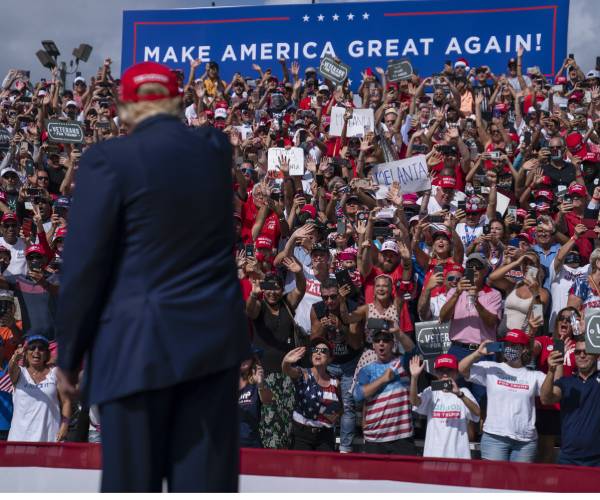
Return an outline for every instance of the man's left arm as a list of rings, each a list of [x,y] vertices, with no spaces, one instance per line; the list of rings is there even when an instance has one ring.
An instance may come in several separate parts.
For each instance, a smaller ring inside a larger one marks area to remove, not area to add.
[[[57,315],[57,338],[61,346],[58,358],[58,366],[70,375],[77,374],[84,356],[95,336],[99,319],[106,301],[107,290],[112,276],[119,247],[118,238],[121,233],[120,222],[121,202],[116,172],[110,165],[100,148],[96,146],[83,154],[77,174],[77,185],[72,206],[70,211],[69,230],[64,249],[64,261]]]

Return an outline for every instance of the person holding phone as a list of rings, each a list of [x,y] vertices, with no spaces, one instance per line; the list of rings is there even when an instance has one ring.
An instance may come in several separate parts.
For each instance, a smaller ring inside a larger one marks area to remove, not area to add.
[[[423,457],[459,458],[471,459],[467,426],[468,421],[478,423],[481,411],[479,406],[471,392],[466,388],[459,388],[456,382],[458,374],[458,361],[455,355],[443,354],[436,357],[434,361],[434,374],[436,378],[423,392],[417,394],[418,377],[423,373],[425,365],[419,356],[414,356],[410,361],[411,380],[410,385],[410,401],[415,412],[427,416],[427,425]]]
[[[489,340],[483,341],[478,349],[459,362],[459,373],[470,382],[486,388],[487,396],[487,413],[481,440],[481,455],[483,460],[499,460],[523,462],[533,462],[536,456],[538,437],[536,427],[535,396],[539,397],[545,374],[525,368],[523,360],[527,358],[532,338],[522,330],[509,330],[499,346],[503,361],[481,360],[491,352],[488,348],[495,344]],[[506,412],[510,408],[509,419]]]
[[[599,355],[586,351],[586,341],[581,337],[576,339],[574,354],[577,371],[570,375],[564,375],[562,370],[563,360],[563,353],[553,352],[548,358],[548,371],[542,386],[541,395],[541,400],[545,405],[560,403],[561,445],[558,463],[562,464],[600,467],[600,444],[598,438],[600,434],[600,421],[597,417],[600,413],[600,375],[598,371],[598,363]]]
[[[261,418],[261,409],[262,405],[268,405],[272,403],[273,399],[273,394],[267,386],[265,382],[265,377],[264,370],[260,363],[261,349],[254,348],[252,357],[242,362],[240,368],[239,396],[238,402],[240,421],[240,447],[263,448],[259,433],[259,425]]]
[[[315,337],[310,342],[309,348],[311,364],[311,369],[298,367],[298,363],[307,352],[307,347],[299,347],[287,353],[282,362],[282,372],[293,380],[295,391],[295,399],[293,415],[293,440],[292,449],[299,450],[324,451],[334,451],[335,445],[335,439],[334,426],[342,413],[341,394],[338,380],[330,376],[327,371],[327,367],[332,358],[332,345],[325,339],[321,337]]]
[[[19,223],[16,214],[12,212],[5,212],[0,219],[0,223],[2,230],[2,236],[0,239],[0,245],[9,250],[11,255],[10,262],[6,270],[11,275],[15,275],[26,274],[27,270],[27,265],[25,255],[27,244],[24,239],[19,236]]]
[[[448,353],[455,355],[459,361],[477,350],[484,340],[496,341],[497,328],[502,312],[502,300],[500,292],[486,285],[486,279],[490,270],[489,262],[483,255],[476,253],[468,256],[464,276],[458,283],[456,288],[450,288],[446,295],[446,302],[440,311],[440,322],[449,321],[449,337],[452,343]],[[485,397],[485,388],[466,384],[464,380],[459,380],[459,386],[467,386],[480,404]]]
[[[600,248],[596,248],[592,253],[590,257],[590,267],[587,276],[583,276],[576,279],[574,284],[569,291],[569,296],[567,306],[573,307],[585,315],[586,310],[600,308]]]
[[[439,265],[433,269],[433,273],[427,281],[419,297],[417,307],[419,318],[423,321],[438,320],[441,309],[447,301],[447,293],[452,288],[456,288],[464,273],[464,268],[458,264],[452,264],[446,267]]]

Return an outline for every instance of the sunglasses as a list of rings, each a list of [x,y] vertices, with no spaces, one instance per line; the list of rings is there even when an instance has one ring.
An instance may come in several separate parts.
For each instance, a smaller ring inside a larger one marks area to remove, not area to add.
[[[311,349],[311,353],[315,354],[313,353],[327,354],[329,353],[329,349],[325,347],[314,347]]]
[[[7,224],[5,223],[3,224],[2,224],[4,228],[16,228],[17,226],[17,224],[15,223],[11,223]]]
[[[570,315],[568,316],[562,315],[558,317],[558,321],[566,322],[570,322],[571,321],[571,317]]]
[[[470,263],[465,266],[469,269],[479,270],[479,271],[483,269],[483,266],[480,264],[474,264]]]
[[[393,336],[389,335],[385,335],[387,336],[379,336],[375,338],[373,338],[373,343],[378,343],[380,342],[389,343],[393,341]]]
[[[575,356],[584,355],[586,356],[590,353],[587,353],[585,349],[576,349],[573,351]]]
[[[49,178],[44,176],[38,176],[37,179],[40,180],[47,181],[45,182],[49,181]]]
[[[28,351],[33,352],[36,350],[41,351],[39,352],[44,352],[48,350],[48,347],[42,344],[32,344],[34,345],[29,345],[27,348]]]
[[[338,298],[338,294],[334,294],[332,295],[322,295],[322,299],[325,301],[332,300],[332,301],[337,299]]]

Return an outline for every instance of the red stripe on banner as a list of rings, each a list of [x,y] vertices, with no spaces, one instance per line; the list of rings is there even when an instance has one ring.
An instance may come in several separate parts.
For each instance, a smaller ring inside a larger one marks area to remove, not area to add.
[[[530,464],[510,462],[446,459],[383,455],[324,453],[280,450],[242,449],[240,473],[246,475],[333,479],[380,480],[479,488],[550,492],[600,492],[600,475],[597,468],[560,465]],[[82,443],[30,443],[0,442],[0,467],[37,467],[83,469],[101,469],[101,445]]]
[[[263,18],[246,18],[232,19],[210,20],[180,21],[137,21],[133,23],[134,31],[133,38],[133,64],[136,64],[137,34],[137,25],[183,25],[206,24],[240,23],[273,21],[289,21],[290,17],[265,17]]]

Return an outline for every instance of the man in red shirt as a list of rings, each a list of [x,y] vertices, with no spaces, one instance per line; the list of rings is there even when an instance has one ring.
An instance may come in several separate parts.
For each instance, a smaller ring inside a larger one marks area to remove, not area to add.
[[[242,205],[241,215],[242,217],[242,238],[245,244],[250,244],[260,236],[264,236],[270,238],[273,242],[274,247],[277,247],[283,231],[285,237],[289,231],[282,209],[281,204],[277,203],[271,196],[270,189],[261,184],[254,185],[252,194],[248,198],[247,202]]]

